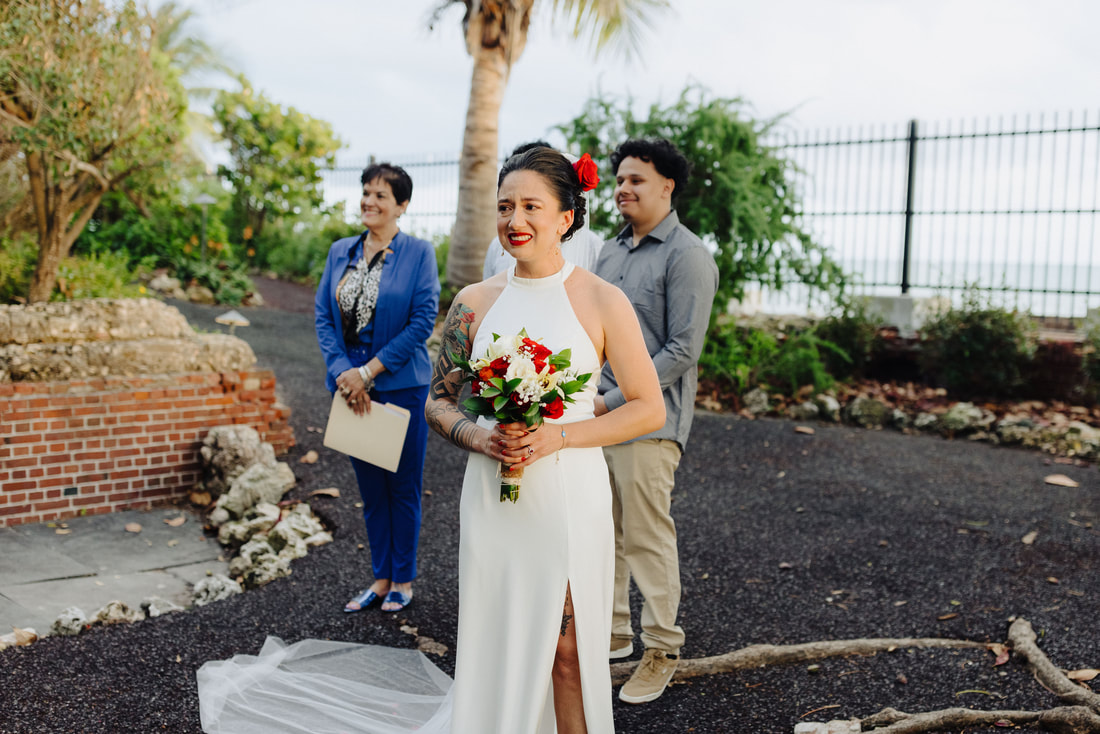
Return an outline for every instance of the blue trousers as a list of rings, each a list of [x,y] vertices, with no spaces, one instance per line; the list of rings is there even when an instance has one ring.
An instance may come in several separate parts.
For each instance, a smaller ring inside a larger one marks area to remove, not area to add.
[[[391,472],[354,458],[350,459],[356,475],[363,504],[363,512],[371,554],[374,578],[389,579],[395,583],[411,582],[416,576],[416,560],[421,518],[421,497],[428,430],[424,410],[428,387],[421,386],[401,390],[385,391],[374,390],[371,394],[372,401],[392,403],[408,409],[412,413],[397,472]]]

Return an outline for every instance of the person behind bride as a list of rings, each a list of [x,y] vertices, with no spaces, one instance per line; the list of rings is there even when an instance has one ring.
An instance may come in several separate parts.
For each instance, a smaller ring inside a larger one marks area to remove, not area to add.
[[[620,290],[562,258],[562,244],[582,226],[586,212],[581,180],[591,183],[591,171],[578,172],[560,152],[539,146],[507,159],[498,177],[498,235],[515,264],[506,271],[463,289],[454,299],[444,326],[439,356],[430,383],[426,414],[431,429],[470,452],[460,499],[459,622],[451,731],[458,734],[608,733],[614,729],[606,648],[610,633],[614,555],[610,484],[601,446],[618,444],[662,427],[665,419],[664,400],[633,306]],[[486,418],[468,419],[457,406],[462,380],[453,357],[469,359],[483,355],[496,335],[515,335],[523,331],[554,352],[571,349],[571,371],[592,376],[561,416],[529,431],[523,423],[500,425]],[[593,409],[600,369],[605,362],[613,368],[626,403],[597,419]],[[500,465],[523,465],[522,487],[517,502],[500,502]]]

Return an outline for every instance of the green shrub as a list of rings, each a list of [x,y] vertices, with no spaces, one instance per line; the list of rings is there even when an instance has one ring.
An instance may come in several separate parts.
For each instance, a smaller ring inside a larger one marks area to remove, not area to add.
[[[58,269],[57,287],[51,297],[52,301],[72,300],[92,298],[127,298],[140,297],[145,294],[145,289],[136,279],[145,266],[139,264],[137,269],[131,269],[130,259],[123,253],[105,252],[84,257],[70,257],[63,260]]]
[[[247,274],[243,265],[236,265],[223,261],[208,260],[206,263],[188,258],[180,258],[175,264],[176,277],[185,285],[194,282],[211,290],[217,302],[229,305],[240,305],[244,298],[255,291],[255,286]]]
[[[1007,397],[1018,393],[1035,348],[1031,321],[1026,315],[995,306],[974,289],[967,289],[959,307],[953,307],[935,316],[922,327],[919,363],[926,378],[950,391],[952,395],[960,398]]]
[[[1086,382],[1085,387],[1086,394],[1094,400],[1100,400],[1100,322],[1087,329],[1082,347],[1082,366]]]
[[[336,240],[362,232],[361,226],[347,222],[337,210],[320,212],[305,213],[293,219],[279,219],[268,223],[249,257],[255,267],[276,272],[281,277],[292,280],[306,281],[314,285],[320,280],[331,244]]]
[[[827,348],[821,355],[829,374],[839,380],[865,376],[875,351],[880,349],[881,339],[878,335],[878,323],[868,312],[867,299],[855,297],[841,300],[834,312],[818,323],[814,330],[815,335],[837,347],[839,352]]]
[[[29,233],[21,233],[10,238],[0,236],[0,303],[10,303],[22,300],[27,297],[37,260],[39,248],[33,236]]]
[[[734,393],[739,395],[756,386],[790,395],[807,385],[813,386],[814,393],[829,389],[836,382],[827,370],[824,357],[828,354],[842,360],[847,357],[837,346],[815,334],[812,330],[779,338],[761,329],[740,327],[727,317],[722,317],[709,331],[699,363],[702,376],[729,386]]]

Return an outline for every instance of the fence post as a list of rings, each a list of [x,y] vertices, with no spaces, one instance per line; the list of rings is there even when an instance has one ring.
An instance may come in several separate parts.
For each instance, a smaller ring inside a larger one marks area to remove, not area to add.
[[[910,286],[910,269],[913,207],[915,180],[918,123],[915,119],[909,121],[907,179],[904,230],[902,271],[901,276],[901,290],[902,296],[908,294]]]

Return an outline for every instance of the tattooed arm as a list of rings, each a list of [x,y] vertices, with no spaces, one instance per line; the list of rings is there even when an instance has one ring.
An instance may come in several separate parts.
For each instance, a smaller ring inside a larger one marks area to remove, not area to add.
[[[453,302],[443,328],[438,359],[432,374],[425,410],[425,416],[430,427],[439,434],[462,449],[490,454],[489,440],[490,432],[465,416],[458,407],[458,398],[462,385],[460,374],[455,369],[452,353],[469,359],[472,347],[471,326],[476,319],[474,311],[461,299],[464,294],[460,293]]]

